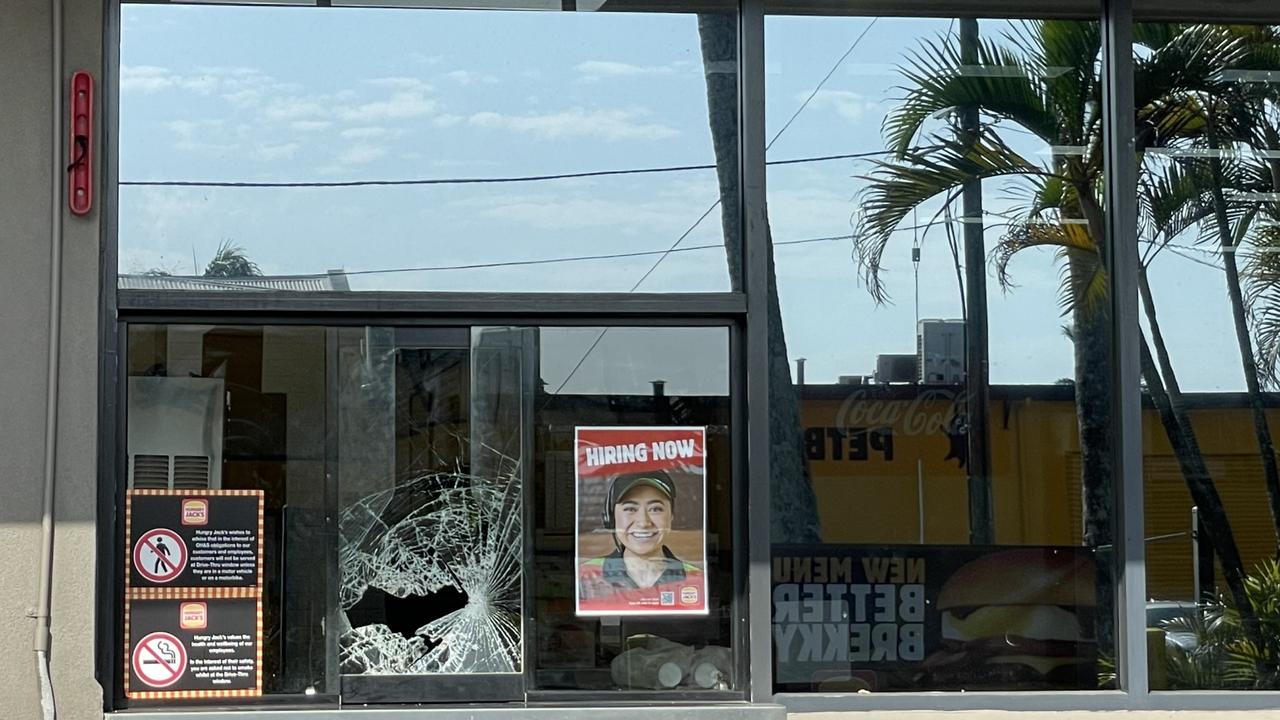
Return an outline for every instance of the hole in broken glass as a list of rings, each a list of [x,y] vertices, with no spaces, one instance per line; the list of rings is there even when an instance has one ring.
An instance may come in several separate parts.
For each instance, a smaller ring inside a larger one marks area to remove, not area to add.
[[[342,608],[341,667],[347,674],[415,674],[488,672],[518,672],[521,652],[520,615],[521,550],[519,480],[513,475],[489,479],[456,473],[419,476],[394,488],[370,494],[345,509],[340,517],[341,601]],[[380,621],[360,624],[380,593],[420,606],[419,625],[413,628],[412,613],[391,620],[385,608]],[[461,606],[446,601],[450,594],[464,598]],[[519,467],[517,462],[494,464],[498,467]]]

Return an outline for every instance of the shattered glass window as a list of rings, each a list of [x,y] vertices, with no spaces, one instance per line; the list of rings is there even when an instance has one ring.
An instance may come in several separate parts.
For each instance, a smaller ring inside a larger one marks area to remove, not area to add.
[[[404,346],[390,330],[371,330],[347,343],[341,389],[344,434],[340,438],[342,501],[339,518],[340,608],[340,670],[347,675],[514,673],[521,672],[522,513],[518,427],[504,421],[509,407],[520,400],[503,397],[503,372],[519,372],[519,358],[503,364],[504,354],[484,345],[477,350]],[[482,388],[476,393],[472,376]]]

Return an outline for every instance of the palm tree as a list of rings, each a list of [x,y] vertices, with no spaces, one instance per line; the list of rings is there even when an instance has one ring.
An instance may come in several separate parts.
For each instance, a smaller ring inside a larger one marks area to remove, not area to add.
[[[879,301],[888,297],[880,277],[881,259],[894,231],[914,210],[935,197],[950,206],[966,181],[1016,177],[1028,191],[1026,207],[1013,219],[994,256],[998,276],[1008,287],[1010,261],[1025,248],[1054,248],[1063,267],[1062,307],[1071,320],[1075,367],[1075,388],[1084,498],[1084,543],[1102,553],[1112,547],[1112,464],[1108,333],[1109,327],[1106,232],[1100,196],[1103,185],[1101,90],[1096,71],[1102,41],[1097,23],[1038,20],[1020,25],[998,42],[987,40],[978,45],[975,61],[963,62],[958,49],[947,37],[923,42],[901,70],[907,82],[901,103],[886,118],[885,131],[893,159],[879,163],[867,179],[855,244],[870,290]],[[1201,510],[1210,539],[1222,563],[1226,583],[1242,609],[1242,623],[1249,637],[1257,636],[1257,619],[1248,615],[1244,592],[1244,573],[1230,525],[1185,416],[1180,419],[1174,374],[1166,361],[1163,376],[1144,340],[1142,374],[1180,464],[1189,492]],[[1225,49],[1211,37],[1172,37],[1147,56],[1135,61],[1135,90],[1140,127],[1183,127],[1187,113],[1179,96],[1205,88]],[[1000,131],[1008,123],[1056,150],[1048,163],[1033,162],[1005,142]],[[977,107],[986,121],[980,132],[966,134],[953,125],[929,132],[931,120],[966,107]],[[1099,589],[1099,638],[1105,641],[1110,631],[1112,598],[1109,574],[1103,571]]]
[[[777,543],[821,542],[817,505],[803,451],[798,392],[792,382],[775,274],[771,235],[766,223],[765,232],[769,238],[767,307],[769,353],[768,360],[769,397],[771,540]],[[706,78],[709,118],[720,196],[719,205],[732,289],[740,291],[745,287],[742,260],[742,209],[739,190],[737,75],[718,71],[726,64],[736,65],[738,41],[736,16],[710,13],[698,15],[698,26]]]
[[[256,277],[262,275],[260,268],[248,258],[243,247],[234,244],[229,240],[224,240],[220,245],[217,251],[204,270],[202,276],[208,278]]]
[[[1280,150],[1274,118],[1267,105],[1277,95],[1268,83],[1238,83],[1235,76],[1242,70],[1280,69],[1275,29],[1267,26],[1143,25],[1136,34],[1140,44],[1154,52],[1173,43],[1192,44],[1214,49],[1208,56],[1218,66],[1205,75],[1203,84],[1173,94],[1165,100],[1182,112],[1168,115],[1168,122],[1145,133],[1148,146],[1185,151],[1172,157],[1161,181],[1151,184],[1157,193],[1155,209],[1164,211],[1164,219],[1173,221],[1169,228],[1159,228],[1166,243],[1195,223],[1200,225],[1202,241],[1217,245],[1221,256],[1231,313],[1277,542],[1280,551],[1280,472],[1261,394],[1262,383],[1250,328],[1250,307],[1236,257],[1260,229],[1257,222],[1263,203],[1240,199],[1279,189],[1280,161],[1237,154],[1238,147]]]

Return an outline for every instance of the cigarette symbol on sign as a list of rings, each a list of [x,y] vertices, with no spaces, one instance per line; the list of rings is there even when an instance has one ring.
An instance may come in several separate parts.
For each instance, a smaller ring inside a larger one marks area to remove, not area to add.
[[[187,664],[187,656],[185,647],[180,640],[170,634],[162,632],[155,632],[146,636],[135,646],[132,657],[132,665],[135,675],[145,684],[153,688],[162,688],[170,686],[179,680],[185,671]]]

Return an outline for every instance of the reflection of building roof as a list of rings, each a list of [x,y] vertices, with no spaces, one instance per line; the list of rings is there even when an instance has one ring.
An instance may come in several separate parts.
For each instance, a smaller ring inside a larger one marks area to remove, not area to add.
[[[249,290],[291,291],[297,292],[350,291],[346,273],[339,269],[328,271],[324,274],[306,275],[286,275],[213,278],[190,276],[120,274],[118,288],[124,290],[242,291]]]
[[[898,384],[867,383],[863,384],[806,384],[797,388],[801,401],[847,401],[852,398],[876,401],[909,401],[921,397],[934,400],[951,401],[964,394],[964,385],[954,385],[902,383]],[[1008,404],[1026,400],[1036,402],[1074,402],[1074,386],[1069,383],[1048,384],[992,384],[989,389],[990,399]],[[1249,408],[1248,394],[1239,392],[1208,391],[1204,392],[1182,392],[1182,404],[1189,409]],[[1261,397],[1263,405],[1269,408],[1280,407],[1280,392],[1262,392]],[[1149,394],[1143,392],[1143,405],[1147,408],[1153,407]]]

